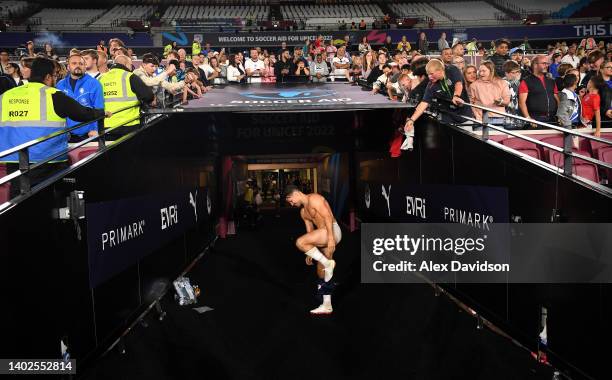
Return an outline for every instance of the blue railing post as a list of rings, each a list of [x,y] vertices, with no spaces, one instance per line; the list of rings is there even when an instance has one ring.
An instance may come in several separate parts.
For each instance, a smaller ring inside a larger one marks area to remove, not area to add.
[[[573,160],[571,155],[573,143],[573,136],[567,132],[563,132],[564,134],[564,145],[563,150],[564,162],[563,164],[564,174],[569,176],[572,175],[572,170]]]
[[[30,179],[30,173],[23,174],[24,171],[28,171],[30,167],[29,160],[29,148],[26,148],[19,150],[18,154],[19,160],[19,170],[23,173],[19,177],[19,183],[21,195],[29,191],[31,186]]]

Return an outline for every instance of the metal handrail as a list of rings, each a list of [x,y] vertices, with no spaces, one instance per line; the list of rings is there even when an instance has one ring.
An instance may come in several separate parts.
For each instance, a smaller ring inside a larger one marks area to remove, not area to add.
[[[0,178],[0,185],[4,184],[17,178],[21,178],[20,185],[20,189],[23,194],[30,190],[30,183],[29,178],[23,175],[37,168],[80,147],[89,142],[96,140],[98,141],[98,150],[102,150],[105,146],[105,135],[112,130],[139,119],[140,115],[136,118],[127,121],[122,125],[105,130],[101,121],[107,117],[105,115],[94,119],[80,123],[72,127],[54,132],[48,135],[38,139],[29,141],[12,148],[0,152],[0,158],[17,152],[19,156],[19,170]],[[36,145],[61,135],[67,134],[76,129],[97,121],[98,135],[89,137],[75,146],[50,156],[43,160],[30,165],[29,156],[29,148]],[[124,107],[112,113],[114,115],[136,107],[140,107],[140,103]]]
[[[612,141],[575,131],[565,128],[515,115],[510,114],[486,107],[465,102],[463,106],[468,106],[479,109],[483,111],[483,121],[478,120],[464,115],[457,115],[468,121],[474,122],[483,126],[482,137],[483,140],[489,140],[489,128],[535,144],[564,154],[563,170],[565,175],[572,176],[573,161],[572,158],[577,158],[608,169],[612,169],[612,164],[607,163],[593,158],[574,153],[571,148],[573,144],[572,136],[576,136],[595,141],[612,146]],[[552,129],[563,133],[564,141],[564,147],[560,147],[549,144],[506,129],[500,126],[489,123],[487,114],[488,112]],[[446,112],[451,112],[446,110],[440,110]]]

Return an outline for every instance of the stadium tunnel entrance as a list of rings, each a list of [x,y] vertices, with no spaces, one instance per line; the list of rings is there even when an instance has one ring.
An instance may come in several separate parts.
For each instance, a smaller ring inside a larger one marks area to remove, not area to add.
[[[112,348],[121,347],[123,340],[149,310],[156,310],[163,295],[172,293],[169,281],[191,270],[204,252],[212,251],[217,237],[240,232],[238,206],[248,180],[263,190],[265,176],[276,172],[277,189],[299,173],[300,182],[304,176],[316,191],[325,195],[346,231],[355,231],[361,222],[444,221],[444,214],[428,213],[411,215],[382,198],[381,186],[394,186],[394,194],[416,190],[422,198],[440,196],[457,209],[468,209],[504,222],[519,215],[523,221],[549,221],[553,209],[566,221],[596,222],[609,220],[610,198],[597,191],[472,137],[462,130],[431,119],[417,125],[415,149],[391,160],[386,151],[397,120],[403,120],[394,109],[324,112],[239,112],[172,113],[79,165],[73,165],[63,176],[0,215],[0,226],[7,249],[3,250],[3,294],[11,306],[4,335],[12,355],[27,357],[56,357],[61,340],[84,368],[94,366],[100,356]],[[605,332],[611,294],[606,286],[496,286],[480,287],[464,285],[448,290],[512,333],[528,348],[536,351],[537,308],[544,303],[556,315],[556,365],[571,367],[564,359],[569,357],[578,368],[591,368],[594,374],[604,370],[596,363],[605,363],[596,354],[580,352],[588,337],[569,327],[579,325]],[[57,213],[74,191],[83,191],[86,212],[83,219],[57,219]],[[35,303],[27,295],[41,294],[40,284],[45,284],[44,292],[58,297],[38,297]],[[354,237],[354,255],[358,255],[358,237]],[[42,319],[40,310],[55,310]],[[37,281],[21,281],[24,273]]]

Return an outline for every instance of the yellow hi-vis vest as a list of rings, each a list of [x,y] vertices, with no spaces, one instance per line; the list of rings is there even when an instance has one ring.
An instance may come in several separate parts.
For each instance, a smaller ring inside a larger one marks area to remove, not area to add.
[[[0,96],[0,152],[21,144],[47,136],[55,132],[65,129],[66,125],[66,119],[59,116],[55,113],[52,96],[57,90],[37,82],[31,82],[11,89]],[[29,148],[29,162],[36,162],[44,160],[53,155],[68,149],[68,134],[63,134]],[[0,162],[19,162],[18,154],[14,153],[8,156],[0,157]],[[53,159],[52,162],[65,161],[68,157],[64,155]]]
[[[106,130],[121,126],[131,126],[139,124],[140,107],[134,107],[115,114],[116,111],[129,106],[139,105],[139,102],[135,94],[132,90],[130,83],[130,78],[133,73],[117,68],[112,69],[98,78],[102,86],[104,97],[105,107],[105,111],[114,112],[110,118],[105,119],[104,125]]]

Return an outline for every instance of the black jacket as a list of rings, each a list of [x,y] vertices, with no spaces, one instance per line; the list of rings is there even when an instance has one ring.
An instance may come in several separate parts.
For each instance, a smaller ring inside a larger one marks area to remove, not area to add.
[[[507,61],[511,59],[509,55],[503,55],[505,56],[495,53],[494,54],[486,58],[489,60],[495,65],[496,75],[502,79],[505,75],[503,68],[503,64]]]
[[[530,117],[540,121],[553,121],[557,111],[557,103],[554,96],[555,81],[552,79],[545,76],[544,79],[545,86],[537,76],[531,75],[524,79],[528,89],[528,94],[526,102]]]

